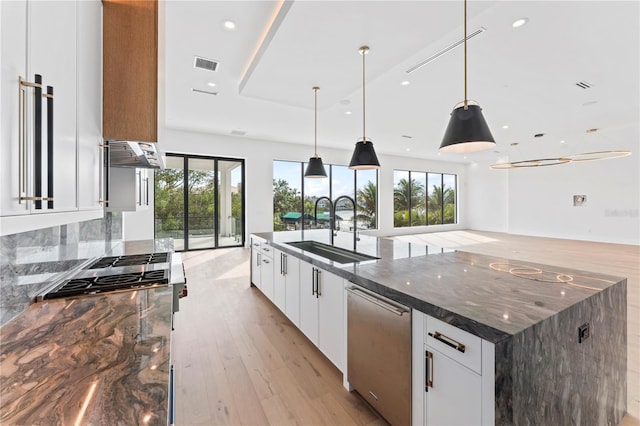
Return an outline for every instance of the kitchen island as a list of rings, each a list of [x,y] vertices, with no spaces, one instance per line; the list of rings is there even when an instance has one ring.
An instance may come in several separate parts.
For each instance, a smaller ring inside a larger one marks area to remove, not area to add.
[[[422,246],[382,238],[362,237],[358,243],[358,251],[381,259],[348,264],[340,264],[290,246],[285,242],[314,239],[319,233],[311,232],[303,236],[295,233],[268,233],[254,234],[270,243],[274,248],[332,273],[344,279],[474,335],[494,345],[494,423],[499,424],[560,424],[594,422],[598,424],[618,424],[626,409],[626,279],[550,266]],[[413,372],[413,380],[424,380],[424,375]],[[420,385],[414,387],[414,406],[416,399]],[[352,248],[348,241],[344,248]]]
[[[172,286],[160,286],[147,289],[71,299],[61,299],[35,303],[0,328],[0,401],[0,424],[139,424],[166,425],[169,419],[170,361],[173,291]],[[136,254],[171,249],[171,245],[161,241],[127,243],[115,248],[109,254]]]

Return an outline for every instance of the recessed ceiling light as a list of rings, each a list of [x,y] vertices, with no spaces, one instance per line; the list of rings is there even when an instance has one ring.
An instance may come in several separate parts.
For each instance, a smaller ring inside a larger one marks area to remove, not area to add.
[[[509,127],[509,125],[506,125],[506,124],[501,127],[504,129],[508,129]]]
[[[400,84],[403,86],[406,86],[410,84],[410,81],[404,80],[406,81],[402,81]]]
[[[406,151],[409,152],[410,150],[410,148],[406,148]]]
[[[228,30],[232,30],[236,28],[236,25],[234,21],[230,20],[224,20],[223,23],[224,28]]]
[[[210,87],[216,87],[216,83],[212,82],[210,82],[206,84]]]
[[[563,144],[565,143],[565,140],[560,140],[560,143]]]
[[[345,111],[345,115],[350,115],[353,113],[350,111]]]
[[[519,18],[512,23],[512,27],[514,28],[518,28],[523,26],[528,23],[528,18]]]

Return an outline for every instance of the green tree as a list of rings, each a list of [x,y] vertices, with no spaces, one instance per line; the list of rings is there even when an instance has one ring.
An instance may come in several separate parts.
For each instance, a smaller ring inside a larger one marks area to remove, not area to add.
[[[424,186],[413,179],[408,180],[403,178],[399,180],[394,189],[394,226],[396,227],[409,226],[411,222],[416,221],[412,219],[410,223],[410,217],[408,213],[411,205],[416,215],[419,215],[421,207],[424,205]],[[415,218],[417,221],[418,217]]]
[[[273,201],[274,231],[278,231],[287,230],[281,219],[287,212],[301,212],[301,194],[297,189],[291,188],[286,180],[282,179],[273,179]]]
[[[442,218],[443,194],[442,187],[434,184],[432,190],[428,197],[427,207],[428,209],[428,224],[430,225],[443,223]]]
[[[368,228],[376,228],[377,196],[377,185],[370,181],[361,189],[358,189],[357,194],[358,213],[357,220]]]

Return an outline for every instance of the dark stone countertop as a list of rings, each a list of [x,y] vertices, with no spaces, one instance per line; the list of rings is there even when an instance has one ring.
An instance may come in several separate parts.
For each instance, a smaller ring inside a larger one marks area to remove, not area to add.
[[[564,268],[506,259],[413,244],[385,238],[361,236],[357,246],[358,252],[375,256],[381,259],[349,264],[336,263],[286,244],[291,241],[318,239],[322,242],[328,243],[328,230],[306,232],[303,237],[300,232],[266,233],[253,234],[271,242],[274,247],[391,299],[444,321],[494,343],[504,340],[587,299],[597,293],[626,280],[622,278]],[[336,245],[349,249],[353,248],[352,240],[342,238]]]
[[[157,287],[151,289],[64,300],[54,300],[31,304],[24,312],[0,327],[0,368],[2,379],[0,383],[0,424],[117,424],[135,424],[166,425],[168,416],[171,325],[173,291],[171,287]],[[120,245],[109,254],[136,254],[154,251],[171,251],[173,246],[165,241],[137,241]]]

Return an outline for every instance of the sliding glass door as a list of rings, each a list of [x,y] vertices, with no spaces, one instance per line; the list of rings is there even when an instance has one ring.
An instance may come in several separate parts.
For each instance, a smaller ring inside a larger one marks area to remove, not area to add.
[[[166,168],[155,173],[155,228],[156,238],[169,236],[174,238],[174,246],[176,250],[206,249],[244,245],[244,161],[224,158],[167,154],[166,161]]]

